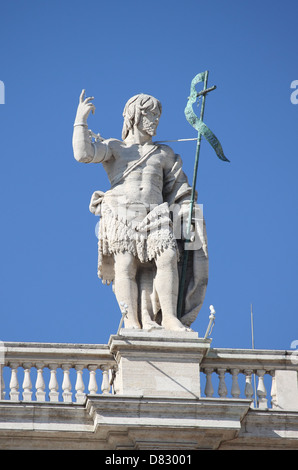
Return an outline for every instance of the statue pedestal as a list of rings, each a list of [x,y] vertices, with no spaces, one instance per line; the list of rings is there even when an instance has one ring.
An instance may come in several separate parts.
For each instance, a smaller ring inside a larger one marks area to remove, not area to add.
[[[116,395],[179,398],[200,398],[200,363],[210,347],[211,340],[199,338],[197,332],[180,332],[161,330],[154,330],[150,331],[122,329],[119,335],[110,336],[109,344],[110,350],[115,356],[118,366],[114,383],[114,390]]]

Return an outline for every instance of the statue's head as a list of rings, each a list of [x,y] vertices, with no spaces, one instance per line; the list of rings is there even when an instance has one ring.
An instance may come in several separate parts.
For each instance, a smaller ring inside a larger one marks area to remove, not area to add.
[[[157,124],[162,111],[162,107],[160,102],[155,98],[149,95],[143,94],[138,94],[129,99],[125,106],[123,113],[124,121],[122,133],[122,139],[124,140],[127,136],[130,130],[135,126],[142,125],[143,129],[150,135],[155,135]]]

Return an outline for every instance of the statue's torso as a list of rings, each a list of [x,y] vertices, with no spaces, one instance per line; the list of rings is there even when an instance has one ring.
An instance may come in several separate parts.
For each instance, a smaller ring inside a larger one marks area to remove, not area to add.
[[[164,147],[158,147],[154,150],[154,145],[144,145],[146,146],[136,145],[128,146],[124,143],[120,141],[115,141],[110,144],[112,153],[112,157],[103,164],[111,183],[111,189],[105,196],[121,197],[122,201],[129,204],[138,202],[148,207],[153,204],[161,204],[163,201],[163,183],[164,171],[167,165],[167,152]],[[129,167],[136,164],[135,168],[124,177],[121,177]],[[153,151],[144,160],[137,164],[138,160],[141,160],[149,151]]]

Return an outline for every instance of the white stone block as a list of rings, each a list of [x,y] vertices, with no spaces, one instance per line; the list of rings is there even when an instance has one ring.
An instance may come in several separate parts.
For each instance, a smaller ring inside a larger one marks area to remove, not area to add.
[[[210,346],[210,340],[205,340],[198,338],[198,334],[194,332],[171,332],[163,330],[147,333],[143,331],[127,330],[121,330],[121,335],[111,337],[109,343],[111,352],[115,355],[118,366],[114,387],[116,394],[135,396],[136,395],[165,397],[196,398],[200,396],[200,363]]]
[[[298,411],[298,376],[297,371],[293,370],[275,370],[276,391],[276,395],[277,409],[283,410],[294,411]]]

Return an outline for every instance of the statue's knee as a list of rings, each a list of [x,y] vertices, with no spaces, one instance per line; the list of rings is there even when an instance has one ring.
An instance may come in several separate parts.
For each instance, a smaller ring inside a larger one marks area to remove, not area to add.
[[[168,268],[168,269],[176,266],[177,264],[178,259],[176,251],[172,249],[169,249],[159,254],[156,259],[156,265],[158,269],[164,268]]]
[[[136,273],[136,262],[133,256],[123,256],[121,257],[117,257],[115,260],[115,273],[116,277],[120,278],[122,277],[127,278],[132,280],[135,279]]]

